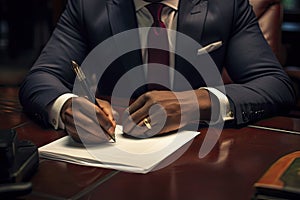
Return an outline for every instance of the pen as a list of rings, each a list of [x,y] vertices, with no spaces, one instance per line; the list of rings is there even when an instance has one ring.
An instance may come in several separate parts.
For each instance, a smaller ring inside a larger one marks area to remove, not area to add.
[[[73,69],[78,78],[80,82],[82,87],[86,93],[89,99],[91,100],[95,98],[88,86],[86,79],[86,77],[85,75],[78,64],[74,61],[73,60],[71,61]],[[107,133],[107,134],[114,142],[116,141],[115,136],[116,135],[111,135]],[[96,99],[95,103],[100,109],[101,107]]]

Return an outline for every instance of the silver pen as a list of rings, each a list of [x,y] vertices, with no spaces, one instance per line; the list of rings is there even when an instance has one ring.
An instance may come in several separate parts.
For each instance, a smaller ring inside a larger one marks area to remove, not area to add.
[[[82,87],[86,93],[86,94],[90,100],[94,99],[95,98],[91,91],[90,90],[87,83],[85,74],[83,72],[80,67],[76,62],[72,60],[71,62],[72,64],[73,70],[76,74],[80,82]],[[110,135],[109,133],[105,133],[115,142],[116,141],[115,136],[116,135]],[[97,100],[96,99],[95,104],[100,108],[102,108],[99,104]]]

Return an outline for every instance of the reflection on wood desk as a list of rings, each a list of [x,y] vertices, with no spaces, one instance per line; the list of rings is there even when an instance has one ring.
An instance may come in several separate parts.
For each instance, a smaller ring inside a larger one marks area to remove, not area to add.
[[[113,170],[98,168],[79,166],[62,162],[40,159],[39,171],[32,177],[33,189],[31,194],[24,197],[24,199],[145,199],[188,199],[231,200],[236,199],[241,200],[250,199],[254,193],[253,185],[263,174],[271,164],[284,155],[300,149],[300,134],[290,134],[278,131],[249,127],[237,129],[224,129],[217,143],[209,154],[203,158],[199,158],[198,153],[206,135],[207,129],[202,129],[200,135],[196,137],[185,153],[175,162],[164,168],[144,175],[121,172]],[[57,139],[65,135],[64,131],[45,130],[30,120],[22,113],[17,96],[18,88],[2,88],[0,90],[0,129],[12,128],[16,130],[20,139],[27,139],[33,141],[37,146],[41,146]],[[278,116],[259,122],[255,125],[294,131],[299,131],[299,119]]]

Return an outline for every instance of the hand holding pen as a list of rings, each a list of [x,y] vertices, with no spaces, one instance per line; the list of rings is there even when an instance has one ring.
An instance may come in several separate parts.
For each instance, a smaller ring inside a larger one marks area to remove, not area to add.
[[[88,99],[84,97],[74,97],[66,102],[63,107],[61,113],[62,119],[65,124],[65,128],[69,135],[75,140],[79,142],[95,143],[104,142],[108,141],[108,137],[114,141],[115,141],[115,137],[114,133],[116,125],[109,102],[95,98],[91,91],[90,91],[84,74],[77,63],[72,60],[72,66],[79,80],[82,87],[85,91],[86,95]],[[76,116],[76,122],[75,124],[74,116]],[[95,103],[91,102],[95,99]]]

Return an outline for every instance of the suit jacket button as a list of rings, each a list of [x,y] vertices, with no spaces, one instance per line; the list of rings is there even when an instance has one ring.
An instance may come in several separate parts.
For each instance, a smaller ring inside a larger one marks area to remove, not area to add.
[[[248,122],[248,114],[246,112],[242,112],[242,115],[243,121]]]
[[[227,114],[227,116],[232,118],[234,115],[232,111],[229,111]]]

